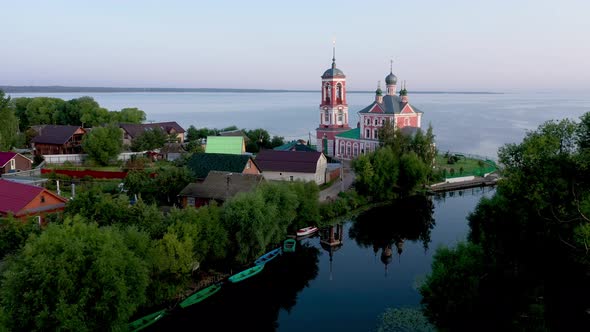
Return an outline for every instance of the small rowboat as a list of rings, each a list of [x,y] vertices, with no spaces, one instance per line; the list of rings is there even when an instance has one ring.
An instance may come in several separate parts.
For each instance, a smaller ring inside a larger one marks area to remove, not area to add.
[[[295,252],[296,242],[296,240],[291,238],[289,239],[287,239],[284,241],[283,252]]]
[[[266,263],[275,258],[282,253],[281,248],[279,247],[259,257],[254,263],[256,265],[266,264]]]
[[[310,235],[318,231],[318,228],[314,226],[309,226],[311,227],[306,227],[298,230],[296,234],[298,236],[305,236]]]
[[[139,331],[153,324],[157,321],[164,317],[167,313],[166,309],[163,309],[143,317],[128,324],[128,326],[129,330],[134,332]]]
[[[214,284],[212,285],[200,290],[188,297],[178,305],[182,308],[185,308],[189,306],[200,302],[204,300],[217,292],[221,289],[221,285],[219,284]]]
[[[261,264],[262,265],[256,265],[238,273],[231,276],[228,279],[230,282],[235,283],[242,281],[257,274],[261,272],[265,265]]]

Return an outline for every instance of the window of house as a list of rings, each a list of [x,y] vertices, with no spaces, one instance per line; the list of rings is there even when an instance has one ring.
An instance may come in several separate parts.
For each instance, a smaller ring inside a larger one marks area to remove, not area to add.
[[[10,161],[10,169],[15,169],[15,161],[16,160],[12,159]]]
[[[358,152],[358,148],[357,145],[354,145],[353,150],[353,156],[357,156]]]
[[[410,118],[406,117],[404,120],[404,124],[405,126],[409,126],[410,124]]]
[[[251,163],[249,160],[246,165],[246,169],[250,169],[251,167]]]
[[[350,155],[351,154],[351,150],[350,146],[347,146],[347,155]]]
[[[381,121],[381,125],[384,125],[385,123],[385,119],[382,119]]]
[[[341,155],[344,154],[344,150],[345,148],[344,144],[341,144],[340,149],[340,153]]]
[[[43,196],[42,195],[40,199],[42,204],[43,203],[45,202],[45,197]]]
[[[292,176],[290,176],[290,181],[294,181],[294,177]]]
[[[369,125],[370,125],[370,120],[368,117],[366,120],[366,124]]]
[[[375,139],[377,139],[378,135],[378,130],[376,129],[374,129],[373,134],[374,134],[373,137]]]
[[[368,138],[370,138],[370,129],[366,129],[366,133],[365,137]]]
[[[378,120],[376,119],[374,119],[374,125],[377,126],[378,124]]]
[[[194,207],[195,205],[195,198],[193,197],[187,197],[187,206],[191,206]]]

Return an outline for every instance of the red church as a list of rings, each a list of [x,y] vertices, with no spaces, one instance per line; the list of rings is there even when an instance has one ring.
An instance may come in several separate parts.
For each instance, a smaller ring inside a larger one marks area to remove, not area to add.
[[[359,121],[356,128],[351,129],[348,124],[348,107],[346,99],[346,77],[342,71],[336,67],[334,54],[331,68],[325,71],[322,77],[322,98],[320,106],[320,123],[316,131],[317,144],[318,150],[331,157],[349,160],[367,152],[373,151],[379,146],[378,131],[388,120],[401,130],[409,134],[414,133],[421,125],[422,112],[409,103],[408,94],[405,86],[397,93],[397,78],[392,72],[392,67],[385,79],[386,85],[386,91],[385,96],[379,86],[375,93],[375,99],[370,105],[358,111]]]

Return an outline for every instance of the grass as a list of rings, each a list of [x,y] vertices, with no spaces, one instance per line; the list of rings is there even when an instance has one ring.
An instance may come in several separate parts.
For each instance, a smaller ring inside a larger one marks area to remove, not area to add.
[[[454,177],[475,175],[476,176],[481,176],[486,173],[496,170],[496,165],[492,162],[488,160],[482,160],[458,155],[459,159],[455,163],[451,164],[447,163],[449,158],[445,158],[444,155],[437,155],[435,164],[436,168],[446,172],[446,178]]]

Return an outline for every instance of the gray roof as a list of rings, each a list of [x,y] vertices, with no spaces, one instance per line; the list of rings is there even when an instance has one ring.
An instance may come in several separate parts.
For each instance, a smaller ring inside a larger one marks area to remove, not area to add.
[[[57,125],[43,125],[34,127],[37,132],[37,136],[35,136],[32,140],[33,143],[51,144],[55,144],[60,145],[65,144],[74,134],[77,130],[82,128],[79,126]]]
[[[120,128],[124,129],[133,139],[138,136],[146,130],[151,129],[158,128],[169,134],[173,132],[178,133],[183,133],[186,131],[177,123],[173,121],[171,122],[150,123],[142,124],[120,124]]]
[[[253,190],[256,186],[262,182],[263,176],[259,174],[247,174],[226,172],[210,171],[205,180],[201,183],[192,183],[188,185],[180,192],[179,196],[196,197],[201,198],[221,200],[225,200],[241,192],[248,192]]]
[[[315,173],[317,170],[317,164],[322,154],[321,152],[303,151],[292,151],[288,150],[284,151],[274,150],[262,150],[257,155],[255,160],[263,173],[266,171],[292,172],[307,173]]]
[[[370,111],[377,103],[380,108],[387,114],[400,114],[401,110],[409,103],[402,102],[399,96],[395,95],[387,95],[383,97],[383,103],[378,103],[376,101],[372,103],[368,106],[359,111],[359,113],[370,113]],[[410,104],[411,108],[417,113],[424,113],[418,109]]]

